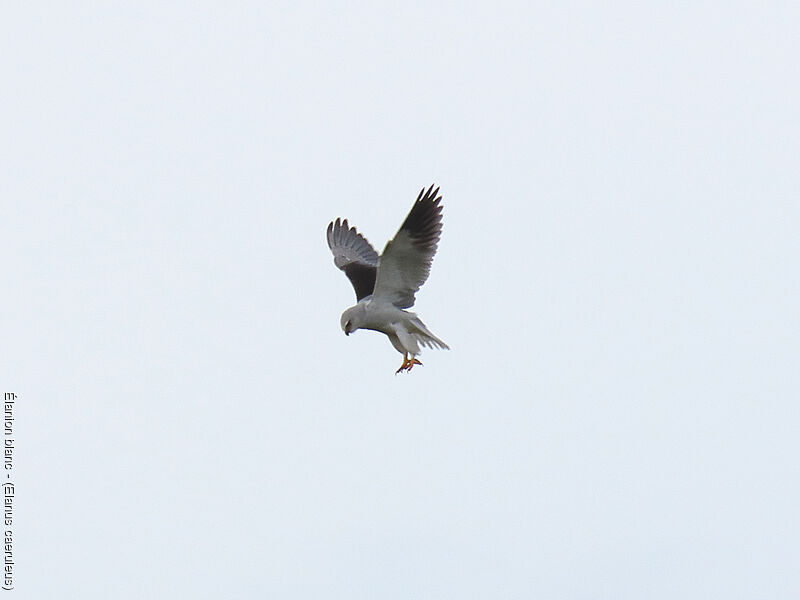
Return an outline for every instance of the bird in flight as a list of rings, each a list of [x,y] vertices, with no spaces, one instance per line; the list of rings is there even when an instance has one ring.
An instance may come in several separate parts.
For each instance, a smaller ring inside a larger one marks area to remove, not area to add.
[[[423,365],[416,357],[420,352],[420,346],[449,349],[446,343],[432,334],[415,313],[404,310],[414,305],[416,293],[427,279],[442,229],[441,199],[433,185],[427,191],[423,188],[394,238],[387,243],[381,256],[355,228],[349,226],[347,220],[331,222],[327,229],[327,240],[334,257],[334,264],[347,275],[356,293],[357,304],[345,310],[341,317],[341,326],[346,336],[359,329],[368,329],[386,334],[396,350],[403,355],[403,362],[396,372],[409,371],[416,365]]]

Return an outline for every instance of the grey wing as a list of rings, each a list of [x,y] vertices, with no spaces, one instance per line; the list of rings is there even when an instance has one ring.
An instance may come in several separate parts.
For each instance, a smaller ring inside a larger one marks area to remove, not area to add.
[[[433,184],[427,191],[423,188],[406,219],[395,236],[386,246],[379,260],[377,276],[374,288],[373,301],[377,300],[390,302],[400,309],[413,306],[416,293],[428,277],[433,258],[436,252],[442,229],[441,196],[438,196],[439,188],[433,189]]]
[[[353,285],[358,301],[372,294],[376,279],[377,267],[379,258],[377,253],[365,238],[357,232],[356,227],[349,227],[346,219],[341,221],[337,218],[335,222],[331,222],[327,229],[327,238],[328,244],[334,256],[334,264],[345,273]]]

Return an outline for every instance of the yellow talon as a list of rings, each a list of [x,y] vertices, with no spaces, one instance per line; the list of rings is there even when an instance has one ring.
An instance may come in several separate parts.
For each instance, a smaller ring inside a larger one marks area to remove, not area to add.
[[[403,362],[396,372],[396,374],[405,371],[410,371],[414,365],[423,365],[420,361],[413,357],[409,359],[407,356],[404,356]]]

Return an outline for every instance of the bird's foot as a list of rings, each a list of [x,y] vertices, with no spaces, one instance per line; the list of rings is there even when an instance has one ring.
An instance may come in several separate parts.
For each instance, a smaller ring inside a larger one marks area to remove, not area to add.
[[[410,358],[404,358],[403,362],[400,367],[396,372],[396,374],[405,371],[410,371],[414,365],[418,365],[422,366],[422,363],[414,357]]]

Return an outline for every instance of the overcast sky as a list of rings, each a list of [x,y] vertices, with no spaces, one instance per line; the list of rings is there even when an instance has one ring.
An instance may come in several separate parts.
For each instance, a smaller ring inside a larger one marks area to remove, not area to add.
[[[0,234],[4,250],[0,321],[0,386],[19,395],[15,410],[14,592],[18,598],[562,598],[566,599],[793,598],[800,596],[800,320],[799,9],[795,3],[486,3],[251,3],[139,2],[125,6],[75,2],[5,7],[0,45],[3,91],[0,97]],[[394,376],[402,358],[383,335],[363,330],[346,338],[338,319],[355,297],[324,242],[328,221],[345,216],[380,250],[401,224],[420,188],[440,184],[445,227],[432,271],[413,308],[451,351],[426,351],[412,373]]]

